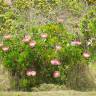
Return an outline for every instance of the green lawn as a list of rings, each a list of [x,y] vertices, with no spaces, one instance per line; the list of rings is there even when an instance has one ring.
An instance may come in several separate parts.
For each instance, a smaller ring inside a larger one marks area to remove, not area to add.
[[[96,96],[96,92],[84,92],[70,91],[50,91],[48,92],[0,92],[0,96]]]

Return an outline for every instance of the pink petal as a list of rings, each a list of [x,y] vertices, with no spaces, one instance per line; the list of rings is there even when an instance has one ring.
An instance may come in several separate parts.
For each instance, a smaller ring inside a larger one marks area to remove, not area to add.
[[[31,39],[32,38],[28,35],[25,35],[25,36],[22,41],[25,43],[28,43]]]
[[[30,47],[35,47],[36,45],[36,41],[32,40],[34,41],[32,41],[29,43]]]
[[[29,76],[34,76],[32,77],[36,76],[36,71],[30,70],[26,72],[26,75]]]
[[[81,42],[79,40],[75,40],[71,42],[72,47],[73,46],[77,45],[81,45]]]
[[[60,77],[60,72],[58,71],[54,71],[53,73],[53,77],[56,78]]]
[[[41,36],[41,38],[46,39],[48,36],[48,34],[46,33],[42,33]]]
[[[9,49],[9,47],[4,47],[1,49],[5,52],[7,52]]]
[[[51,64],[54,65],[60,65],[61,63],[59,60],[55,59],[53,60],[51,60]]]
[[[36,71],[31,71],[31,76],[36,76]]]
[[[87,52],[84,52],[83,55],[85,58],[89,58],[90,56],[91,55]]]
[[[4,35],[4,39],[6,40],[10,40],[12,37],[9,33],[8,35]]]
[[[76,42],[77,45],[81,45],[81,43],[78,39]]]

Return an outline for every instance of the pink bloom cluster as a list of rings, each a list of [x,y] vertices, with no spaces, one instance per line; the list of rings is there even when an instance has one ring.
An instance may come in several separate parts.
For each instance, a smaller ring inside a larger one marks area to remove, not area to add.
[[[32,70],[27,70],[26,75],[29,76],[34,76],[32,77],[36,76],[36,71]]]
[[[77,45],[81,45],[81,41],[79,40],[75,40],[71,42],[72,47],[73,46]],[[83,55],[85,58],[89,58],[90,57],[90,53],[88,52],[84,52]]]
[[[1,47],[4,52],[8,52],[10,48],[9,47],[4,45],[3,42],[0,42],[0,49]],[[7,34],[3,36],[4,40],[11,40],[12,36],[11,34]]]
[[[51,64],[54,65],[61,65],[61,62],[59,60],[55,59],[53,59],[52,61],[51,59]]]
[[[25,35],[25,36],[22,41],[25,43],[29,43],[31,39],[31,36],[29,35]]]
[[[77,45],[81,45],[81,42],[79,40],[75,40],[71,42],[72,47],[73,46]]]
[[[31,40],[31,36],[29,35],[25,35],[25,36],[22,41],[25,43],[29,43],[29,46],[32,48],[36,46],[36,41],[35,40]],[[46,39],[48,36],[48,34],[47,33],[43,33],[40,35],[42,39]]]
[[[54,71],[53,73],[53,77],[56,78],[60,77],[60,72],[58,71]]]
[[[89,58],[90,57],[90,53],[88,52],[84,52],[83,55],[85,58]]]
[[[35,40],[31,40],[31,36],[29,35],[25,35],[25,36],[22,41],[25,43],[28,43],[31,48],[35,47],[36,43],[36,41]]]
[[[51,64],[54,65],[61,65],[61,62],[57,59],[53,59],[52,61],[51,59]],[[56,78],[60,77],[60,72],[58,71],[54,71],[53,73],[53,77]]]
[[[4,35],[4,39],[6,40],[10,40],[12,37],[12,35],[10,34],[6,34],[8,35]]]
[[[8,52],[9,51],[9,47],[5,46],[6,47],[2,47],[2,49],[4,52]]]
[[[29,45],[31,48],[35,47],[36,43],[37,42],[33,40],[33,41],[30,42]]]
[[[41,36],[41,38],[46,39],[48,36],[48,34],[46,33],[42,33]]]

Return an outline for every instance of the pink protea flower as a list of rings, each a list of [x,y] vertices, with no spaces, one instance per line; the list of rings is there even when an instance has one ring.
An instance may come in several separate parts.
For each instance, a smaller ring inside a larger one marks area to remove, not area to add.
[[[27,76],[34,76],[32,77],[36,76],[36,71],[30,70],[29,69],[26,73]]]
[[[54,46],[56,47],[56,51],[62,50],[60,49],[63,48],[59,45]]]
[[[88,52],[84,52],[83,55],[85,58],[89,58],[90,57],[90,53]]]
[[[53,73],[53,77],[56,78],[60,77],[60,72],[58,71],[54,71]]]
[[[71,45],[75,46],[76,45],[81,45],[81,42],[79,40],[75,40],[71,42]]]
[[[3,47],[3,42],[0,42],[0,47]]]
[[[9,35],[4,35],[4,39],[6,40],[10,40],[12,37],[12,35],[8,34]]]
[[[31,36],[27,35],[26,34],[22,41],[25,43],[29,43],[30,39],[31,41]]]
[[[46,39],[48,36],[48,34],[46,33],[42,33],[41,36],[41,38]]]
[[[30,42],[29,45],[29,46],[33,48],[33,46],[34,48],[36,44],[36,40],[35,42],[34,40]]]
[[[5,52],[8,52],[9,51],[9,47],[5,47],[7,46],[3,47],[2,46],[2,50]]]
[[[61,18],[57,18],[57,22],[59,23],[63,23],[64,21],[65,20]]]
[[[80,40],[77,40],[76,43],[77,45],[81,45],[81,44]]]
[[[58,60],[56,59],[52,59],[54,60],[51,60],[51,64],[54,65],[60,65],[62,63]]]

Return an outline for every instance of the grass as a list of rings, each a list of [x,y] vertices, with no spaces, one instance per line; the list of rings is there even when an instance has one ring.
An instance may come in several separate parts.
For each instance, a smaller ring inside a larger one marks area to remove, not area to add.
[[[47,91],[49,92],[45,91],[47,92],[0,92],[0,96],[96,96],[96,92],[84,92],[70,91]]]

